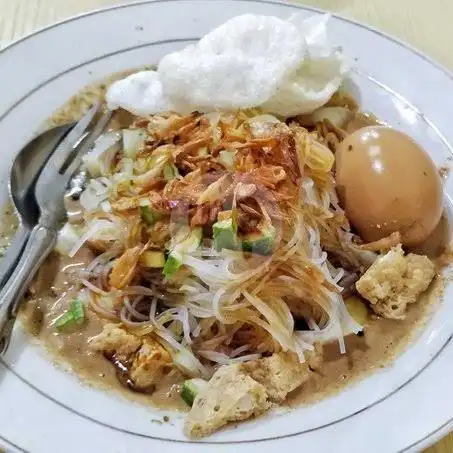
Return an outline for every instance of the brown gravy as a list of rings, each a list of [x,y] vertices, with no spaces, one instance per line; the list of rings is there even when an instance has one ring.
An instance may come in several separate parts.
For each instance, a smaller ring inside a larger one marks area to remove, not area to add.
[[[99,354],[92,352],[87,345],[87,340],[101,331],[102,324],[98,317],[88,310],[84,330],[62,334],[57,333],[51,323],[65,311],[75,295],[70,276],[70,270],[84,265],[90,258],[83,249],[73,260],[53,256],[41,270],[37,279],[39,286],[35,286],[23,307],[21,318],[26,329],[36,340],[45,345],[58,364],[62,362],[69,364],[73,371],[85,381],[105,389],[113,388],[121,391],[128,397],[141,402],[170,409],[187,410],[178,393],[183,377],[177,373],[168,376],[160,383],[152,394],[140,394],[129,391],[119,384],[115,369],[109,361]],[[422,327],[431,311],[439,301],[443,286],[442,278],[438,278],[418,303],[411,306],[407,318],[403,321],[394,321],[371,317],[363,336],[349,336],[346,340],[347,354],[341,355],[336,344],[325,345],[324,362],[313,374],[310,381],[290,397],[288,402],[290,406],[311,403],[333,394],[368,374],[386,366],[409,344],[418,328]],[[93,102],[102,97],[105,90],[105,83],[88,87],[81,93],[74,97],[49,120],[48,125],[62,124],[80,116]],[[443,221],[427,244],[428,249],[418,251],[437,257],[450,238],[448,223],[445,216]],[[3,217],[3,224],[6,232],[1,235],[7,245],[17,223],[11,209],[9,214]],[[368,114],[357,114],[349,129],[354,130],[365,125],[376,124],[377,118]],[[111,77],[108,83],[132,71]]]
[[[75,296],[76,292],[72,285],[70,274],[75,268],[84,266],[94,258],[88,250],[82,249],[73,259],[63,258],[54,254],[41,269],[35,284],[31,289],[31,293],[22,310],[22,319],[25,327],[40,343],[44,344],[57,362],[62,360],[67,363],[76,374],[91,383],[100,386],[105,389],[114,388],[121,391],[130,398],[160,407],[179,410],[184,410],[188,408],[179,396],[179,386],[185,379],[178,373],[173,373],[165,377],[154,390],[152,394],[133,393],[119,383],[116,370],[112,363],[101,355],[92,351],[88,346],[88,340],[102,331],[102,322],[92,311],[86,310],[86,322],[83,329],[66,333],[57,333],[53,325],[54,320],[64,313]]]
[[[409,307],[408,314],[404,321],[396,321],[374,317],[366,327],[363,336],[350,335],[345,339],[347,352],[343,356],[339,352],[338,346],[335,342],[324,346],[324,360],[320,369],[312,373],[310,380],[287,401],[290,406],[312,403],[338,392],[347,386],[372,373],[389,365],[409,344],[427,319],[429,314],[438,302],[444,285],[439,277],[432,285],[429,291],[415,304]]]
[[[13,236],[18,226],[18,219],[15,212],[14,207],[10,204],[3,208],[2,216],[2,220],[0,223],[0,259],[5,255],[6,251],[10,244]]]
[[[52,324],[55,319],[64,312],[75,295],[69,275],[72,269],[85,265],[89,257],[87,250],[83,250],[72,260],[54,255],[41,270],[42,279],[38,277],[39,285],[31,288],[32,294],[24,306],[22,313],[22,318],[27,331],[46,346],[54,357],[68,363],[76,374],[92,383],[102,387],[119,389],[135,400],[170,409],[185,410],[186,407],[179,396],[179,388],[184,378],[178,374],[173,374],[160,383],[151,395],[140,394],[129,391],[119,383],[116,371],[111,362],[99,354],[92,352],[87,345],[87,340],[102,330],[102,323],[96,315],[87,310],[87,322],[83,330],[61,334],[56,333]],[[442,278],[437,278],[428,292],[415,304],[410,307],[407,318],[403,321],[394,321],[371,316],[363,336],[350,335],[346,339],[347,354],[341,356],[336,342],[324,346],[324,361],[321,367],[313,373],[308,383],[292,395],[288,402],[290,406],[311,403],[338,392],[344,387],[373,372],[388,365],[410,342],[418,328],[422,327],[431,311],[439,301],[443,287]]]

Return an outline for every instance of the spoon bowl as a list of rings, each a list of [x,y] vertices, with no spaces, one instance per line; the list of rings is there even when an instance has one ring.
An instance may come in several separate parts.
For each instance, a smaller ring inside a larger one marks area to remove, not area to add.
[[[32,140],[25,146],[21,150],[14,160],[11,168],[9,190],[17,214],[19,218],[19,226],[3,259],[0,264],[0,287],[4,285],[18,261],[32,228],[37,224],[40,212],[35,198],[34,191],[37,178],[44,165],[52,152],[73,126],[73,124],[68,124],[53,128],[41,134]]]

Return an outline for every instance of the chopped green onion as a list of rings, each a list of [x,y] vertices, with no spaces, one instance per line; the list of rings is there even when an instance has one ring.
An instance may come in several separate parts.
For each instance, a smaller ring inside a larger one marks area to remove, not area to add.
[[[82,302],[78,299],[76,299],[71,303],[70,310],[73,315],[74,319],[77,323],[80,323],[84,321],[85,314],[84,311],[84,306]]]
[[[182,262],[178,257],[173,255],[169,255],[164,266],[163,271],[164,276],[167,278],[171,277],[181,266]]]
[[[213,226],[213,239],[216,250],[220,250],[224,248],[234,250],[238,247],[238,243],[237,236],[234,230],[233,223],[233,219],[229,218],[221,221],[216,222]]]
[[[274,248],[275,241],[276,235],[276,231],[274,227],[270,226],[263,227],[262,225],[259,232],[250,233],[245,236],[241,237],[242,247],[243,250],[249,252],[263,255],[267,255],[271,254]]]
[[[127,157],[136,160],[138,150],[143,146],[146,139],[146,131],[142,129],[123,129],[122,132],[123,144],[124,152]]]
[[[56,329],[61,332],[74,325],[74,321],[73,316],[71,312],[67,311],[56,320],[55,325]]]
[[[171,249],[164,267],[163,273],[166,278],[170,278],[182,265],[182,255],[195,251],[200,245],[202,238],[202,229],[199,227],[192,230],[189,230],[187,235],[185,228],[179,232],[184,239],[180,242],[177,242]]]
[[[188,406],[192,406],[197,395],[201,391],[207,387],[208,383],[202,379],[196,379],[186,380],[183,385],[180,393],[181,397],[186,403]]]
[[[163,169],[164,177],[165,180],[168,181],[172,180],[180,176],[177,167],[171,164],[166,164]]]
[[[160,218],[160,214],[154,211],[151,206],[140,206],[141,216],[142,218],[147,224],[151,226],[155,224],[157,220],[161,219]]]
[[[79,229],[75,227],[75,226],[68,222],[59,230],[58,234],[57,243],[55,247],[55,251],[64,256],[68,256],[71,251],[76,243],[79,242],[80,238],[82,235]]]
[[[60,332],[65,331],[74,327],[79,327],[84,323],[85,319],[84,304],[78,299],[74,299],[71,303],[68,310],[56,320],[55,324],[55,328]]]

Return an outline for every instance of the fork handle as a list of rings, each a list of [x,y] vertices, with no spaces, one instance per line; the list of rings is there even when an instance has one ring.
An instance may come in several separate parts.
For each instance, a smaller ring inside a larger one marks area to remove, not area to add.
[[[25,246],[31,230],[21,223],[20,224],[7,250],[5,255],[0,263],[0,288],[2,288],[5,284],[14,270],[21,256],[23,250]]]
[[[38,224],[33,229],[20,259],[16,268],[0,292],[0,355],[4,354],[8,348],[12,331],[20,303],[23,297],[38,269],[53,249],[57,238],[57,231]]]

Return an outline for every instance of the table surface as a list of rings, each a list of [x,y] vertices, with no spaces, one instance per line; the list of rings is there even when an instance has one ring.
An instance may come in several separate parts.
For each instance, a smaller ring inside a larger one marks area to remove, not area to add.
[[[451,25],[451,19],[453,15],[453,0],[431,0],[427,2],[420,0],[304,0],[305,4],[336,12],[374,26],[406,41],[428,54],[453,71],[453,55],[450,44],[453,40],[453,29]],[[40,27],[75,14],[101,7],[121,3],[127,3],[129,0],[0,0],[0,47]],[[453,433],[429,449],[424,453],[453,453]]]

